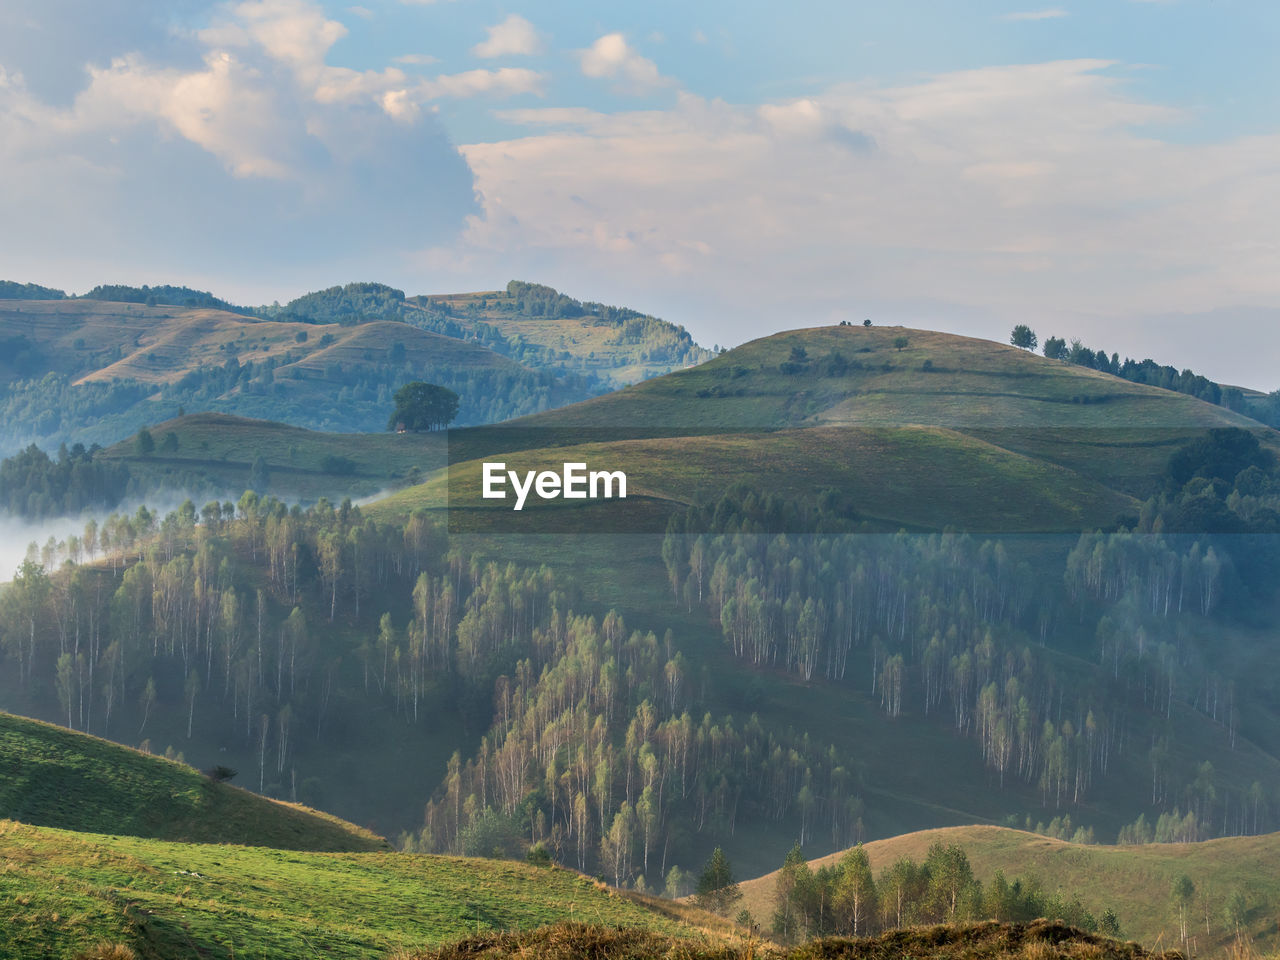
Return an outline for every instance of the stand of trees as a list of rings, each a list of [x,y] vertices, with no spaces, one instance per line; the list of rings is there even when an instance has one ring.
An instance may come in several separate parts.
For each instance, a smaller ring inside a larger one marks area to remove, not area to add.
[[[124,497],[129,485],[129,473],[125,465],[96,458],[97,447],[86,450],[80,443],[69,449],[63,445],[56,461],[33,444],[21,453],[0,463],[0,510],[31,519],[78,514],[88,508],[113,507]]]
[[[444,428],[456,418],[459,408],[459,396],[450,389],[416,380],[403,386],[393,396],[395,406],[388,421],[387,429],[404,429],[414,432],[420,432]]]
[[[847,851],[835,864],[811,870],[798,844],[787,856],[776,881],[772,932],[782,943],[793,943],[809,937],[840,935],[865,936],[910,925],[992,919],[1005,922],[1027,922],[1040,917],[1055,918],[1082,929],[1119,937],[1120,929],[1116,914],[1108,908],[1098,920],[1076,897],[1069,900],[1044,890],[1035,878],[1008,880],[999,871],[985,886],[975,876],[964,850],[955,845],[932,844],[922,864],[903,857],[874,878],[866,852],[859,846]]]

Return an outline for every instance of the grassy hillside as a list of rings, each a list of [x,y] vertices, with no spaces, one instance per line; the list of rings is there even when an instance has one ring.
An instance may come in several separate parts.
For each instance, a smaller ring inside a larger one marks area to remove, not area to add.
[[[6,958],[67,958],[101,940],[127,944],[142,958],[322,957],[379,960],[394,951],[425,948],[481,931],[525,929],[553,922],[573,920],[620,928],[640,928],[664,935],[697,935],[695,929],[569,871],[506,861],[420,856],[392,853],[313,853],[228,845],[189,844],[56,830],[0,820],[0,919]]]
[[[473,444],[488,460],[496,450],[544,450],[517,458],[529,470],[574,458],[626,471],[635,494],[673,506],[710,500],[736,481],[787,496],[811,499],[826,487],[847,493],[858,516],[879,528],[940,529],[948,526],[977,531],[1070,531],[1115,524],[1118,518],[1136,516],[1139,502],[1157,489],[1173,451],[1212,427],[1247,426],[1262,432],[1265,444],[1280,450],[1280,435],[1220,406],[988,341],[904,328],[823,327],[784,333],[752,342],[700,365],[563,408],[513,421],[498,431],[454,432],[455,454]],[[607,508],[578,503],[583,528],[651,529],[662,510],[650,501]],[[504,508],[478,502],[480,458],[455,470],[451,506]],[[399,493],[384,505],[388,512],[444,503],[442,480],[433,487]],[[521,529],[535,529],[537,520],[522,516]],[[615,518],[628,512],[645,514],[639,521]]]
[[[534,419],[531,424],[703,426],[771,428],[822,423],[897,425],[920,423],[962,428],[1023,427],[1145,427],[1188,428],[1249,423],[1248,419],[1181,394],[1139,384],[991,341],[945,333],[899,327],[826,327],[793,330],[751,341],[692,369],[685,370]]]
[[[1096,916],[1109,907],[1118,914],[1124,935],[1148,945],[1176,946],[1180,942],[1176,912],[1169,904],[1172,882],[1185,873],[1197,887],[1191,927],[1201,953],[1225,949],[1235,938],[1224,916],[1226,899],[1239,890],[1250,904],[1245,932],[1262,950],[1274,949],[1278,941],[1275,910],[1280,906],[1280,876],[1274,868],[1280,860],[1280,834],[1220,839],[1191,844],[1151,844],[1139,846],[1080,845],[1021,831],[989,826],[965,826],[922,831],[869,843],[864,846],[876,875],[903,856],[922,863],[932,843],[955,844],[965,850],[978,879],[986,883],[999,870],[1009,879],[1035,877],[1049,890],[1080,898]],[[743,903],[757,917],[772,916],[776,872],[742,883]],[[836,862],[841,853],[810,861],[813,869]]]
[[[172,840],[245,844],[295,850],[357,851],[387,849],[382,838],[335,817],[297,805],[269,800],[226,783],[216,783],[188,766],[47,723],[0,712],[0,817],[42,826],[113,833]]]
[[[957,431],[1008,450],[1063,466],[1129,495],[1146,496],[1173,449],[1209,427],[1263,427],[1248,418],[1194,398],[984,340],[925,330],[834,326],[791,331],[749,342],[703,364],[568,407],[518,420],[515,425],[532,429],[551,427],[714,430],[728,431],[823,426],[895,427],[932,426]]]
[[[309,501],[325,495],[333,500],[367,497],[407,482],[416,467],[424,476],[444,465],[447,440],[443,434],[399,434],[388,432],[357,434],[330,433],[225,414],[189,414],[151,427],[158,448],[148,455],[139,454],[133,437],[106,449],[100,456],[126,465],[138,491],[169,490],[207,496],[238,497],[248,486],[252,463],[261,456],[269,469],[265,492],[284,499]],[[163,442],[170,433],[177,439],[177,449],[167,450]]]
[[[515,517],[509,505],[481,500],[482,460],[453,464],[448,499],[450,511],[481,511],[500,529],[547,529],[547,520],[581,514],[578,530],[665,529],[665,518],[652,501],[659,501],[672,509],[716,499],[729,483],[740,483],[790,498],[812,501],[823,489],[838,489],[855,504],[857,515],[874,529],[940,529],[949,526],[978,531],[1070,531],[1113,524],[1119,515],[1137,512],[1136,501],[1072,471],[945,428],[824,426],[775,432],[632,440],[552,447],[506,455],[509,470],[556,469],[565,461],[583,461],[593,469],[623,470],[628,476],[628,501],[609,504],[530,503]],[[431,483],[394,494],[376,506],[377,513],[406,514],[418,506],[438,506],[445,502],[442,477]]]

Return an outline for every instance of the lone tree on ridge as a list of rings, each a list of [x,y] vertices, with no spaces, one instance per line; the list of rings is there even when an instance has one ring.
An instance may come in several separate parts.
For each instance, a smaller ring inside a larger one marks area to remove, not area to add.
[[[393,396],[395,408],[389,419],[387,429],[420,432],[443,428],[453,421],[458,414],[459,398],[455,392],[444,387],[420,381],[415,381],[402,386]]]

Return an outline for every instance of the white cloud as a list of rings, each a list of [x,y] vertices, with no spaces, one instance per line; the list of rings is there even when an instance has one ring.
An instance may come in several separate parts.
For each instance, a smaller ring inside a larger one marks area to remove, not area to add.
[[[528,20],[516,14],[511,14],[500,23],[486,28],[487,39],[471,48],[473,55],[482,58],[491,58],[514,55],[534,55],[543,52],[543,42],[537,31]]]
[[[448,97],[468,97],[486,94],[508,96],[533,93],[541,94],[543,80],[542,75],[535,71],[519,68],[502,68],[494,70],[477,69],[450,75],[440,75],[432,80],[423,81],[419,89],[429,98]]]
[[[326,57],[347,29],[304,0],[254,0],[220,6],[206,28],[140,52],[98,54],[76,68],[81,88],[64,102],[35,95],[16,72],[0,70],[0,218],[0,258],[14,270],[47,273],[52,263],[68,273],[59,286],[125,272],[104,265],[123,262],[134,277],[142,264],[151,280],[177,262],[189,278],[195,262],[203,272],[231,264],[246,278],[269,269],[283,277],[293,263],[313,269],[338,257],[386,257],[389,246],[421,242],[420,234],[450,237],[473,202],[471,173],[424,106],[435,97],[529,89],[533,82],[526,76],[411,78],[395,67],[361,71],[331,66]],[[53,22],[36,19],[30,29],[47,32]]]
[[[998,17],[1002,20],[1016,22],[1037,21],[1064,18],[1069,15],[1066,10],[1059,8],[1041,9],[1043,10],[1011,12]]]
[[[503,112],[502,119],[530,127],[527,137],[462,147],[475,176],[483,213],[471,220],[463,244],[429,255],[433,268],[473,272],[541,269],[550,277],[650,303],[658,290],[671,301],[701,304],[734,322],[708,331],[708,339],[744,336],[876,304],[912,311],[903,320],[930,323],[942,315],[985,315],[998,336],[1009,317],[1107,316],[1280,301],[1280,276],[1274,271],[1274,225],[1280,218],[1280,137],[1256,137],[1218,144],[1164,142],[1142,128],[1179,122],[1179,112],[1133,98],[1107,61],[1085,60],[962,71],[898,87],[837,86],[804,98],[759,106],[739,106],[679,93],[674,108],[605,115],[559,109]]]
[[[619,89],[633,93],[643,93],[658,87],[670,85],[672,81],[660,74],[656,65],[650,60],[638,54],[628,43],[624,35],[616,32],[600,36],[592,46],[579,52],[579,60],[582,73],[590,78],[607,78],[619,81]]]
[[[373,19],[375,15],[373,11],[366,7],[358,5],[353,5],[346,8],[347,12],[363,19]]]
[[[393,58],[394,62],[409,65],[430,65],[439,62],[439,58],[428,54],[405,54]]]

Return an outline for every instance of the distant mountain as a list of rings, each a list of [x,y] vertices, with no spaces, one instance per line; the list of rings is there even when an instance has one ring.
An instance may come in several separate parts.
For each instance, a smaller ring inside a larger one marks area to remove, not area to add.
[[[212,308],[83,299],[0,301],[0,410],[7,424],[0,452],[7,455],[32,442],[55,449],[60,443],[109,444],[183,411],[211,411],[276,420],[314,429],[360,432],[383,431],[392,406],[391,393],[405,381],[424,379],[451,388],[460,395],[459,424],[487,423],[549,408],[589,396],[593,391],[586,381],[529,368],[484,347],[397,322],[379,321],[359,325],[265,320]]]
[[[696,343],[683,327],[632,309],[576,300],[545,285],[511,281],[503,291],[415,297],[406,302],[405,321],[455,336],[473,339],[531,366],[596,376],[614,388],[702,363],[714,355]]]

